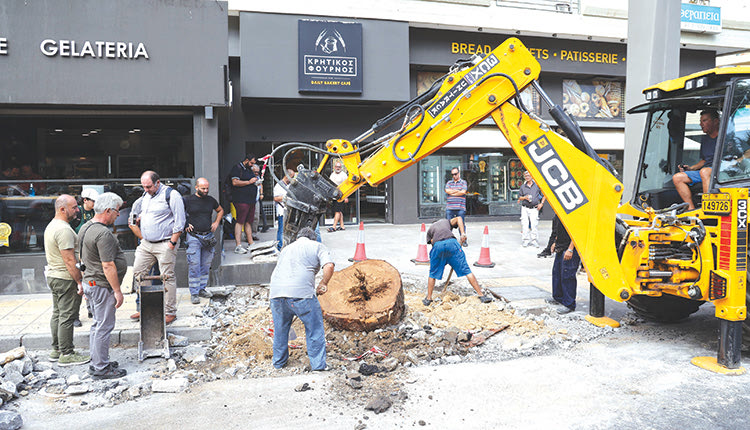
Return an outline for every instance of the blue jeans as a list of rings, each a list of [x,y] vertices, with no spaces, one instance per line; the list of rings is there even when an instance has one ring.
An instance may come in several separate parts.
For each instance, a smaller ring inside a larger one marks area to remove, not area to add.
[[[188,286],[191,295],[197,295],[202,290],[206,288],[208,282],[210,266],[214,256],[215,251],[213,247],[203,247],[198,238],[189,233],[186,236],[187,251],[186,251],[188,267]]]
[[[465,225],[465,218],[466,212],[465,210],[453,209],[446,209],[446,218],[449,220],[455,217],[461,217],[463,221]]]
[[[278,229],[277,232],[277,243],[278,241],[277,248],[280,251],[283,245],[283,216],[277,216]]]
[[[302,321],[305,327],[307,351],[312,370],[322,370],[326,368],[326,353],[325,336],[322,311],[317,298],[287,298],[271,298],[270,303],[274,324],[273,353],[273,366],[278,369],[283,367],[289,359],[288,344],[288,339],[292,321],[295,315]]]
[[[552,294],[553,298],[568,308],[575,309],[576,305],[577,284],[576,273],[580,263],[580,256],[574,248],[573,257],[569,260],[564,260],[564,252],[556,253],[553,266],[552,277]]]

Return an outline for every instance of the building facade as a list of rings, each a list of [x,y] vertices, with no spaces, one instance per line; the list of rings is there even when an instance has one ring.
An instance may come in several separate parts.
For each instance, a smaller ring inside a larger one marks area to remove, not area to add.
[[[54,215],[55,197],[64,193],[79,196],[83,188],[117,192],[126,203],[113,229],[130,259],[137,242],[127,226],[129,205],[143,193],[139,180],[142,171],[153,169],[170,183],[185,181],[189,190],[194,177],[205,176],[218,184],[219,111],[225,111],[228,101],[227,6],[226,2],[139,0],[125,3],[115,0],[81,0],[74,4],[51,0],[30,2],[8,2],[0,11],[2,26],[0,58],[4,72],[0,76],[0,159],[3,175],[0,185],[0,222],[4,223],[7,245],[0,248],[0,290],[5,293],[45,291],[43,240],[44,228]],[[178,270],[182,279],[185,270]]]

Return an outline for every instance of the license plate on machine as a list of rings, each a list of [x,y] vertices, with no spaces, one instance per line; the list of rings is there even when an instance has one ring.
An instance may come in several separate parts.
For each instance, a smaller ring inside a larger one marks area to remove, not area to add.
[[[729,194],[704,194],[702,197],[702,209],[704,213],[716,215],[730,215],[731,201]]]

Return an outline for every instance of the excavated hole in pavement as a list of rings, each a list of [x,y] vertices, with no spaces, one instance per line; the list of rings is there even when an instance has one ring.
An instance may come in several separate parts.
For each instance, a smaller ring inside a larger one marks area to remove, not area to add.
[[[455,281],[446,292],[435,292],[436,301],[427,308],[420,302],[426,290],[426,280],[402,276],[406,308],[404,317],[398,324],[366,333],[345,331],[332,328],[326,323],[328,365],[334,375],[325,386],[315,383],[311,388],[328,390],[332,402],[339,401],[365,406],[372,400],[385,400],[396,408],[408,397],[408,385],[419,381],[411,379],[405,367],[477,361],[497,361],[523,356],[543,354],[558,348],[566,349],[604,335],[613,329],[594,327],[585,321],[582,314],[560,317],[548,306],[519,312],[509,304],[499,300],[486,304],[481,303],[465,279]],[[297,319],[292,326],[297,338],[290,341],[290,358],[285,369],[275,370],[272,366],[272,325],[267,288],[262,286],[240,286],[230,296],[214,298],[201,310],[205,324],[213,326],[212,339],[206,343],[172,348],[171,359],[148,359],[143,363],[131,365],[137,369],[125,379],[106,381],[91,381],[82,366],[62,368],[46,360],[46,353],[29,353],[35,369],[17,386],[20,399],[38,394],[52,398],[61,413],[117,404],[150,394],[154,390],[184,391],[194,384],[220,379],[266,378],[305,373],[309,371],[305,347],[304,325]],[[477,346],[468,346],[490,330],[506,327]],[[134,348],[119,352],[135,362]],[[19,401],[17,397],[6,402],[4,409]],[[88,384],[89,390],[83,390],[80,384]],[[639,323],[634,318],[629,324]]]

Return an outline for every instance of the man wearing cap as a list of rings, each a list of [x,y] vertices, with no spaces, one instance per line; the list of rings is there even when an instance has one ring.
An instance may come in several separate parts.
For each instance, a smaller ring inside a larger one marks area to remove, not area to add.
[[[78,206],[79,210],[79,215],[70,223],[76,234],[80,232],[81,227],[87,222],[93,218],[95,214],[94,207],[95,202],[99,194],[97,191],[91,188],[86,188],[82,190],[81,195],[82,204]],[[74,327],[81,327],[82,325],[80,318],[80,310],[76,314],[76,318],[74,322]],[[86,304],[89,318],[93,316],[90,304],[87,299]]]
[[[251,167],[256,163],[256,157],[252,154],[247,154],[244,160],[233,167],[230,172],[230,176],[232,181],[232,202],[236,211],[236,221],[234,231],[236,246],[234,253],[243,254],[248,251],[241,246],[241,242],[243,226],[246,234],[248,245],[253,244],[252,231],[252,225],[255,214],[255,206],[257,195],[257,187],[256,183],[258,179],[254,174]]]
[[[88,221],[94,217],[95,213],[94,208],[94,204],[98,196],[98,192],[91,188],[82,189],[81,195],[82,203],[79,207],[80,215],[80,219],[76,218],[72,223],[78,222],[78,225],[71,225],[77,234],[83,225]]]

